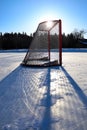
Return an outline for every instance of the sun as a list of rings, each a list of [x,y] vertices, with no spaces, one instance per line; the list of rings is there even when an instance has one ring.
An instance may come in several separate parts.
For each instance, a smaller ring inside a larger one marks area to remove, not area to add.
[[[46,25],[48,29],[49,28],[52,26],[52,21],[47,21]]]

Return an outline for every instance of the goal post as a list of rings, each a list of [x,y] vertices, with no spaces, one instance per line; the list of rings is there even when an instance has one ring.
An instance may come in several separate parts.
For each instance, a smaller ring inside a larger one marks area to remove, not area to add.
[[[62,23],[60,19],[59,21],[59,60],[61,66],[62,64]]]
[[[42,22],[38,25],[37,32],[36,30],[35,35],[31,43],[24,59],[22,63],[23,65],[30,66],[51,66],[62,65],[62,27],[61,23],[62,24],[61,20],[53,20],[49,21],[46,21]]]

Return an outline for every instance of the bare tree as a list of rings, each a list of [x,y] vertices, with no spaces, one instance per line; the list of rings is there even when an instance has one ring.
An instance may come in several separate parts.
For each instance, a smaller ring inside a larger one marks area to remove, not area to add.
[[[83,39],[84,38],[84,34],[87,33],[87,31],[83,29],[79,31],[76,29],[74,29],[73,34],[74,35],[76,39]]]

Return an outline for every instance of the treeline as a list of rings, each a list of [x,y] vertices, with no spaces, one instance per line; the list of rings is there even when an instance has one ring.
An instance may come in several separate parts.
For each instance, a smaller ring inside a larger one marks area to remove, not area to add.
[[[84,34],[87,32],[83,30],[78,31],[76,28],[72,33],[66,35],[64,34],[62,35],[63,47],[64,48],[87,48],[87,44],[83,44],[83,43],[87,43],[87,39],[84,39]]]
[[[28,48],[32,40],[33,36],[31,35],[29,36],[25,33],[21,33],[23,34],[19,33],[6,33],[2,35],[2,33],[0,33],[0,49],[23,49]]]
[[[70,34],[67,35],[67,37],[64,33],[62,36],[62,40],[63,48],[77,48],[85,46],[82,44],[81,46],[80,40],[77,36],[76,38],[72,33]],[[82,37],[81,39],[83,39]]]
[[[30,36],[23,32],[22,34],[20,33],[3,33],[5,34],[0,33],[0,49],[25,49],[29,47],[34,36],[34,33],[33,35],[31,34]],[[81,40],[85,39],[84,38],[84,32],[85,34],[84,30],[79,31],[79,33],[76,29],[75,31],[72,31],[74,32],[66,35],[65,34],[65,33],[62,34],[62,38],[63,48],[79,48],[83,47],[81,48],[87,47],[87,44],[85,44],[85,45],[81,43]]]

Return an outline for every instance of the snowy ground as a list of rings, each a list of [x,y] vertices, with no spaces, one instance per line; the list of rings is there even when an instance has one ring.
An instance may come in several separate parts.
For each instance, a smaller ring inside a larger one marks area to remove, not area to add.
[[[31,68],[20,66],[20,64],[23,59],[25,55],[25,52],[19,52],[21,53],[15,52],[1,52],[0,55],[0,130],[87,130],[87,49],[83,50],[65,50],[63,53],[63,63],[62,67],[39,68]]]

